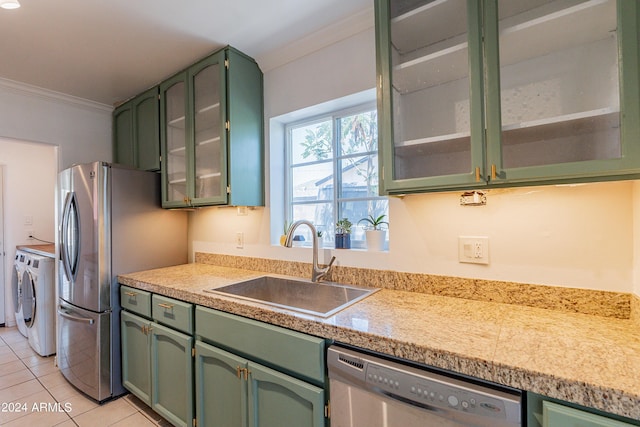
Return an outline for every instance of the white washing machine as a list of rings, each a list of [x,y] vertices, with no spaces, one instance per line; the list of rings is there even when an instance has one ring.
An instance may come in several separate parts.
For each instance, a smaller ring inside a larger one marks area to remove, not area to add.
[[[25,276],[29,275],[26,271],[27,261],[31,258],[28,254],[17,249],[14,261],[14,267],[12,270],[12,277],[11,281],[12,291],[12,298],[16,322],[18,330],[23,336],[27,337],[27,331],[25,323],[25,317],[23,307],[23,282],[26,283]],[[30,321],[31,313],[27,311],[27,317]]]
[[[25,316],[25,322],[28,340],[34,351],[43,356],[55,355],[56,349],[56,329],[54,263],[54,258],[34,254],[30,254],[30,259],[27,263],[26,287],[23,280],[23,305],[31,304],[32,315],[28,321]]]

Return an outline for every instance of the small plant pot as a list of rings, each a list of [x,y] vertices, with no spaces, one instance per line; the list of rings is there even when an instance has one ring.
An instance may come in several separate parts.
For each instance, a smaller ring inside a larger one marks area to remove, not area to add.
[[[351,247],[350,234],[335,234],[335,248],[338,249],[350,249]]]
[[[372,251],[383,251],[384,247],[386,234],[386,230],[365,230],[367,250]]]

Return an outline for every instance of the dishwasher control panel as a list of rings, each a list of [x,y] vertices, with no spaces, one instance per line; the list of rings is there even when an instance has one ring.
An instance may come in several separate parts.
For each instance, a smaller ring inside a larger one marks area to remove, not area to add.
[[[448,372],[444,374],[432,369],[414,364],[391,360],[351,349],[334,345],[329,348],[327,356],[330,380],[341,382],[355,388],[377,395],[382,399],[389,399],[434,413],[446,414],[453,419],[475,420],[473,425],[503,426],[520,426],[522,417],[521,392],[478,380],[471,381],[464,377]],[[485,421],[475,424],[480,418]]]
[[[366,364],[365,381],[372,388],[392,396],[397,396],[422,405],[474,413],[480,413],[484,416],[499,418],[506,418],[504,401],[490,396],[478,390],[473,390],[468,385],[452,383],[457,380],[428,372],[420,373],[408,372],[404,369],[399,369],[370,362]]]

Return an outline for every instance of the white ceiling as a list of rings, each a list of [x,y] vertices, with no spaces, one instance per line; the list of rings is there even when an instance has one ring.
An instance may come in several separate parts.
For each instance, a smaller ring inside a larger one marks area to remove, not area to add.
[[[264,56],[336,22],[372,7],[372,0],[96,0],[20,0],[22,7],[15,10],[0,9],[0,77],[110,105],[139,93],[218,48],[229,44],[254,57]]]

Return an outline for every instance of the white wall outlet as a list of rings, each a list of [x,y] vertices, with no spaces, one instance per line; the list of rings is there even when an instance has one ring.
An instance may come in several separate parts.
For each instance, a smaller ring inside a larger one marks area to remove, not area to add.
[[[27,240],[32,240],[34,239],[33,234],[33,230],[28,230],[26,231],[27,237],[26,235]]]
[[[244,245],[244,233],[242,232],[237,232],[236,235],[236,248],[241,249],[243,249]]]
[[[485,236],[459,236],[459,262],[466,263],[489,264],[489,238]]]

